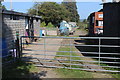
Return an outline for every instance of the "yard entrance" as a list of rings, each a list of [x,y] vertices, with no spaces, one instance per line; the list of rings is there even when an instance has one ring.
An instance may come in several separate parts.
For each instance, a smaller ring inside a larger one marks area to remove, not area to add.
[[[61,68],[63,70],[65,69],[79,71],[83,71],[92,72],[93,75],[95,75],[95,78],[112,78],[112,76],[108,74],[104,74],[107,72],[114,73],[119,73],[120,71],[120,67],[118,67],[120,58],[119,56],[120,54],[118,53],[117,53],[117,49],[120,47],[116,45],[110,45],[104,44],[103,45],[104,41],[114,39],[114,40],[118,40],[118,38],[102,37],[34,37],[37,38],[37,42],[28,43],[24,42],[27,41],[24,39],[28,38],[27,36],[23,36],[22,38],[21,36],[22,44],[21,42],[22,54],[22,60],[26,61],[31,63],[32,62],[35,66],[43,68],[55,68],[59,69],[58,72]],[[105,50],[109,50],[109,48],[116,50],[116,51],[110,52]],[[101,75],[103,77],[98,77]],[[102,73],[102,74],[100,73],[101,71]]]

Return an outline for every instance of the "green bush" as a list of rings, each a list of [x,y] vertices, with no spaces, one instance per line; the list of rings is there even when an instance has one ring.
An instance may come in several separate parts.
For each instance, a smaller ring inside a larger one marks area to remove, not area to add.
[[[54,26],[50,21],[47,26],[48,27],[54,27]]]
[[[47,26],[46,25],[46,23],[44,22],[42,22],[40,27],[46,27],[52,28],[55,27],[50,21]]]

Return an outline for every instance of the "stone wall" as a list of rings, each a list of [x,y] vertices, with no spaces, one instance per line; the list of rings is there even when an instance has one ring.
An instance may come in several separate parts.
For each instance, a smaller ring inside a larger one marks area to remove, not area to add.
[[[24,16],[11,15],[3,14],[3,19],[2,23],[3,21],[2,28],[3,28],[2,31],[3,31],[2,34],[3,36],[6,40],[7,46],[9,49],[13,48],[13,41],[17,40],[16,39],[16,32],[19,31],[19,36],[25,36],[26,28],[26,19],[25,21],[26,17]],[[36,18],[34,18],[33,21],[29,21],[29,25],[28,23],[29,27],[29,33],[32,34],[32,33],[36,35],[34,36],[39,36],[40,26],[40,19],[36,20]],[[25,42],[25,39],[22,41]],[[28,16],[27,18],[29,18]],[[32,32],[33,31],[35,32]]]
[[[2,25],[3,29],[3,34],[6,39],[8,48],[12,48],[13,46],[13,42],[16,38],[16,31],[19,31],[19,36],[24,36],[25,34],[25,17],[20,17],[19,20],[16,20],[10,19],[10,15],[3,15],[3,27]]]
[[[34,29],[34,36],[40,36],[40,22],[42,21],[34,19],[33,23]]]

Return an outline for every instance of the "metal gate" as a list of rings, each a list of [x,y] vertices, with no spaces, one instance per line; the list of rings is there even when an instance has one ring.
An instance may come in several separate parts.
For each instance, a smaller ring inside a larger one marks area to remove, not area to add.
[[[22,60],[34,63],[37,66],[53,68],[59,68],[74,69],[90,71],[107,72],[120,72],[120,67],[117,65],[120,65],[120,49],[119,51],[120,45],[119,47],[118,43],[120,40],[120,38],[116,37],[39,37],[23,36],[19,39],[21,39],[21,46],[22,56]],[[31,38],[35,40],[37,42],[31,42],[30,40]]]

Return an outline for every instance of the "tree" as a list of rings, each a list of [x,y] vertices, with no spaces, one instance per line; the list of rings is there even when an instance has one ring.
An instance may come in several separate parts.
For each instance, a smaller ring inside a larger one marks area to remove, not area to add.
[[[82,21],[85,23],[87,23],[87,20],[85,19]]]
[[[40,26],[41,27],[46,27],[46,23],[44,22],[42,22]]]
[[[77,9],[76,3],[75,0],[71,0],[73,1],[71,3],[70,0],[63,0],[62,4],[63,4],[70,13],[70,21],[75,22],[79,22],[79,15]]]
[[[28,10],[28,13],[31,14],[35,15],[42,16],[42,21],[46,21],[45,22],[47,26],[50,21],[53,25],[58,26],[59,23],[63,20],[70,21],[69,18],[69,14],[70,14],[68,10],[62,5],[60,4],[55,3],[57,2],[44,2],[42,3],[35,3],[33,7]]]
[[[85,19],[81,22],[79,21],[77,25],[79,26],[79,28],[83,29],[88,28],[88,24],[86,19]]]
[[[2,4],[0,0],[0,9],[5,9],[7,8],[3,5]]]

